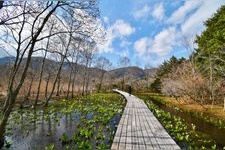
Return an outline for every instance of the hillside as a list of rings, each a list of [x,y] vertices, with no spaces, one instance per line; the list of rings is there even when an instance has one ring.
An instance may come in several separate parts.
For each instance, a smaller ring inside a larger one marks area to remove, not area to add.
[[[145,72],[144,70],[140,68],[135,66],[131,66],[131,67],[120,68],[112,70],[108,72],[111,76],[112,79],[117,79],[125,77],[123,76],[128,76],[132,78],[133,79],[141,79],[145,77]]]
[[[107,73],[113,80],[123,78],[124,76],[128,76],[132,79],[142,79],[146,76],[148,76],[153,77],[154,73],[155,73],[156,69],[145,69],[145,70],[136,66],[130,66],[132,67],[128,67],[120,68],[108,71]],[[33,57],[31,63],[32,69],[37,70],[41,67],[42,57]],[[1,68],[6,68],[4,72],[6,72],[7,68],[8,67],[4,67],[11,62],[12,62],[16,59],[13,57],[3,57],[5,58],[0,58],[0,62]],[[101,75],[100,74],[101,70],[97,68],[89,68],[93,77],[97,77]],[[46,65],[52,68],[57,68],[57,62],[53,61],[55,60],[46,59]],[[63,66],[63,69],[66,73],[69,69],[69,63],[65,62]],[[77,64],[77,65],[78,70],[82,70],[86,67],[80,64]],[[26,61],[26,58],[24,58],[22,62],[22,63]],[[72,65],[76,65],[75,63],[72,63]]]
[[[2,57],[4,58],[0,58],[0,65],[8,64],[9,63],[15,61],[15,57]]]

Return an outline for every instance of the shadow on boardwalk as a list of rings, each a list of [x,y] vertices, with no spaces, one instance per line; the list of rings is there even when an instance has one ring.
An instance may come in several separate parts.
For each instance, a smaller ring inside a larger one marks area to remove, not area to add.
[[[142,100],[134,96],[122,91],[117,90],[113,90],[118,93],[119,93],[125,97],[127,101],[127,103],[120,121],[112,144],[111,149],[180,149],[180,148],[170,136],[162,126],[160,123]]]

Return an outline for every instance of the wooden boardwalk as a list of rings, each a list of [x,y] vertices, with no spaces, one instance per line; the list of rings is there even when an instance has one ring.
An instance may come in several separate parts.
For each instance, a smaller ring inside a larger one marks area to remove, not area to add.
[[[121,94],[127,99],[127,103],[120,121],[112,144],[111,149],[180,149],[180,148],[170,136],[162,126],[160,123],[142,100],[132,95],[130,97],[129,94],[125,92],[117,90],[113,90]]]

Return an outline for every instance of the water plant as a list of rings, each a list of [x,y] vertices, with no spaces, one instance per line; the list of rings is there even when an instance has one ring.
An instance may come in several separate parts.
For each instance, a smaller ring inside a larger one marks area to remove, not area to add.
[[[109,146],[105,144],[103,142],[99,144],[96,148],[97,149],[109,149]]]
[[[78,149],[92,149],[92,144],[87,140],[85,141],[79,142],[78,145]]]
[[[87,129],[89,128],[81,127],[79,130],[79,134],[80,136],[86,138],[84,139],[89,139],[93,134],[93,130]]]
[[[126,102],[123,97],[117,94],[108,93],[104,94],[102,93],[98,94],[94,94],[82,97],[75,97],[74,99],[57,101],[49,104],[49,107],[45,108],[39,107],[35,110],[29,109],[30,108],[16,110],[12,113],[12,117],[10,119],[10,124],[8,125],[7,134],[9,136],[20,130],[23,131],[21,136],[26,137],[26,134],[26,133],[30,133],[27,136],[30,136],[35,133],[34,130],[42,128],[43,125],[52,126],[46,133],[46,131],[42,134],[38,135],[41,140],[43,135],[45,137],[42,139],[50,139],[55,137],[54,129],[60,129],[60,130],[65,128],[65,120],[76,123],[73,123],[73,130],[68,131],[63,133],[60,137],[56,138],[62,143],[60,148],[58,143],[45,144],[46,146],[41,149],[55,149],[57,144],[57,149],[75,148],[84,149],[88,149],[92,148],[96,149],[103,148],[109,148],[113,140],[116,128],[116,124],[118,124],[121,115]],[[35,147],[34,143],[31,147]]]
[[[161,109],[150,100],[153,98],[145,96],[141,96],[141,98],[145,100],[145,102],[149,108],[154,114],[162,124],[171,136],[178,144],[181,148],[187,148],[192,149],[192,148],[197,149],[201,149],[205,148],[210,149],[217,147],[216,146],[215,140],[211,139],[205,135],[196,131],[196,126],[193,124],[190,125],[185,122],[185,120],[175,115],[172,115],[172,114]]]
[[[59,140],[61,141],[63,145],[66,144],[68,144],[70,141],[68,135],[65,133],[63,133],[63,134],[60,138]]]
[[[45,150],[51,150],[55,149],[55,145],[53,144],[49,144],[45,146]]]
[[[6,139],[5,144],[5,146],[7,149],[11,147],[12,143],[11,141],[7,141]]]

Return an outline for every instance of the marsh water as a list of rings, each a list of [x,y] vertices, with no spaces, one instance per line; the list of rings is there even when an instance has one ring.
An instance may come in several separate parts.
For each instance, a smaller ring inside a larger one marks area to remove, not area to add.
[[[195,125],[196,128],[195,128],[198,133],[199,131],[202,135],[203,134],[211,139],[213,139],[216,143],[217,148],[223,149],[225,146],[225,128],[220,128],[216,126],[212,123],[206,122],[205,120],[195,116],[194,113],[192,113],[180,110],[173,107],[168,106],[156,100],[152,99],[151,99],[153,103],[163,110],[167,112],[169,112],[173,115],[178,116],[183,119],[190,125],[192,124]]]
[[[10,130],[7,137],[7,141],[12,141],[12,145],[11,148],[14,149],[43,149],[47,145],[50,143],[54,143],[56,147],[62,148],[62,144],[59,142],[59,138],[61,137],[63,133],[65,133],[69,136],[71,136],[72,131],[76,130],[76,125],[79,121],[81,116],[77,113],[73,113],[69,115],[66,115],[62,116],[58,114],[57,117],[59,117],[60,121],[51,118],[51,116],[47,117],[44,116],[44,111],[39,111],[33,112],[35,116],[36,115],[40,117],[40,120],[38,119],[32,121],[28,124],[27,125],[26,116],[22,113],[20,113],[22,121],[18,124],[14,124],[13,122],[10,122],[11,129],[8,130]]]
[[[17,114],[13,116],[14,121],[17,116],[22,120],[17,123],[10,121],[8,126],[6,140],[11,142],[12,144],[9,149],[45,149],[46,145],[54,144],[54,147],[58,149],[65,149],[65,145],[60,142],[60,139],[64,133],[67,135],[70,140],[76,132],[78,124],[81,122],[81,118],[85,115],[76,111],[68,115],[57,113],[53,117],[52,113],[46,116],[46,112],[42,110],[37,110],[35,111],[28,111],[31,113],[28,115],[35,115],[32,120],[27,120],[27,113],[21,112],[17,112]],[[115,115],[112,119],[108,124],[112,130],[116,131],[116,126],[120,119],[121,115]],[[110,144],[108,138],[109,132],[104,132],[104,135],[107,137],[102,141],[106,144]],[[92,120],[94,117],[93,113],[90,113],[85,116],[87,120]],[[97,142],[93,139],[89,139],[93,142]],[[2,148],[5,149],[7,148]]]
[[[83,97],[78,97],[72,100],[62,100],[53,103],[48,107],[36,107],[35,109],[29,108],[21,109],[17,108],[12,112],[6,128],[6,141],[3,149],[9,148],[10,149],[83,149],[107,149],[111,146],[115,132],[123,111],[123,109],[126,103],[123,97],[119,95],[110,93],[104,94],[95,94]]]
[[[52,144],[55,149],[64,149],[69,145],[71,146],[68,148],[77,148],[75,144],[70,141],[76,136],[78,143],[83,141],[87,141],[93,145],[92,148],[97,148],[96,146],[103,143],[108,147],[101,147],[104,148],[110,148],[111,143],[117,126],[121,117],[122,112],[115,113],[111,119],[104,125],[97,120],[107,116],[107,110],[103,109],[107,107],[107,105],[100,107],[101,106],[96,107],[96,104],[89,104],[94,107],[85,113],[86,106],[83,106],[83,111],[78,109],[74,109],[71,113],[63,113],[53,109],[47,109],[42,108],[34,110],[35,109],[26,109],[18,110],[13,112],[7,126],[7,132],[6,141],[11,143],[10,149],[44,149],[48,146]],[[224,149],[225,143],[225,128],[220,128],[211,123],[209,123],[202,119],[196,116],[189,112],[186,112],[176,108],[168,106],[156,100],[152,99],[153,103],[165,111],[170,113],[175,116],[178,116],[186,121],[189,125],[194,124],[197,132],[203,134],[216,142],[216,148]],[[76,134],[79,130],[79,126],[83,126],[84,121],[88,122],[93,120],[92,124],[85,124],[92,127],[94,132],[92,136],[85,139]],[[70,142],[66,144],[61,142],[60,140],[65,133]],[[103,138],[96,138],[99,132],[101,133]],[[119,102],[117,107],[121,105],[121,108],[123,108],[124,104],[119,104]],[[110,108],[116,104],[112,104]],[[99,109],[101,111],[95,111]],[[3,149],[7,149],[4,146]],[[78,104],[75,105],[79,106]]]

